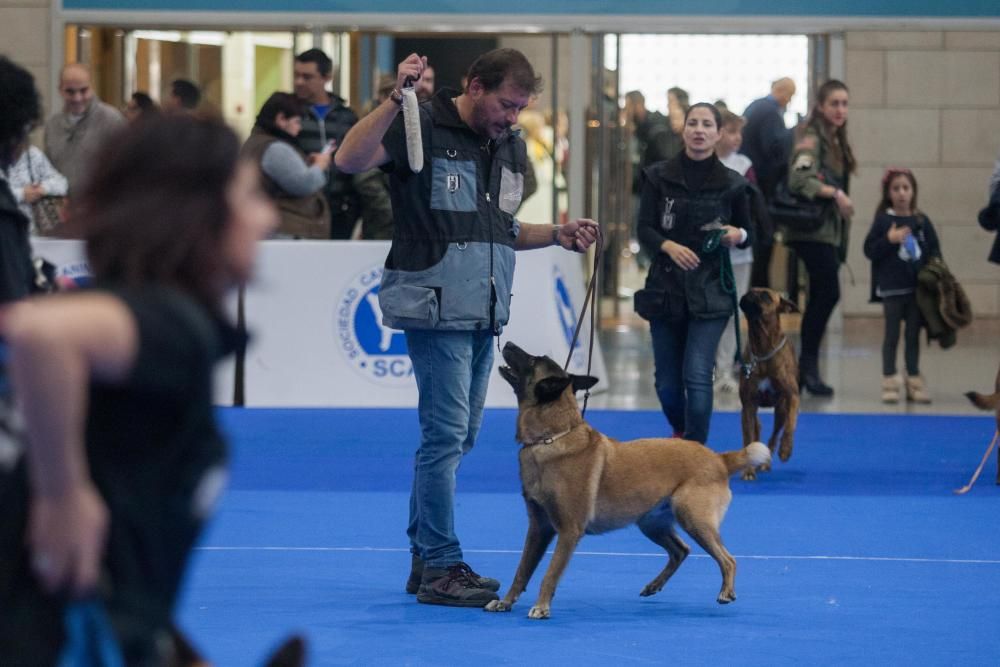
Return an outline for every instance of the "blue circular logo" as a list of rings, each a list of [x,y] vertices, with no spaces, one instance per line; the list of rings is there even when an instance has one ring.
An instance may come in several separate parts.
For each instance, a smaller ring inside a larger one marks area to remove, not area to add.
[[[413,368],[407,352],[404,332],[383,326],[378,296],[383,269],[382,265],[376,265],[355,275],[342,293],[336,305],[335,326],[339,348],[354,369],[371,380],[383,384],[400,386],[412,383]]]

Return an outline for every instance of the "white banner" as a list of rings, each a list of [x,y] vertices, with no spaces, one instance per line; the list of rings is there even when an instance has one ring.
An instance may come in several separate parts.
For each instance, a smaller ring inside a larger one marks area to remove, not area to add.
[[[256,281],[246,289],[245,314],[251,337],[245,364],[245,405],[257,407],[405,407],[417,405],[417,393],[403,333],[382,327],[377,294],[389,242],[267,241],[261,245]],[[511,309],[511,320],[499,342],[511,341],[533,354],[546,354],[563,365],[585,292],[581,256],[555,248],[518,253]],[[35,239],[36,252],[57,265],[60,278],[80,284],[88,273],[80,242]],[[488,406],[514,406],[516,401],[510,386],[499,377],[500,354],[495,353],[493,375],[487,397]],[[217,404],[232,405],[233,363],[221,367],[216,379]],[[589,317],[571,359],[570,372],[581,374],[586,371]],[[594,391],[606,390],[605,367],[599,344],[595,341],[592,374],[601,379]]]

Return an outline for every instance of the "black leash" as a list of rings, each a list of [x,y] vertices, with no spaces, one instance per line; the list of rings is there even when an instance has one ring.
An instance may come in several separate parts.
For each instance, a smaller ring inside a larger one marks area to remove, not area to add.
[[[592,275],[588,285],[587,292],[583,304],[569,348],[567,359],[564,365],[564,370],[568,371],[569,366],[588,308],[590,308],[590,332],[587,365],[587,375],[591,374],[595,335],[597,323],[597,289],[603,245],[603,234],[598,226],[594,253]],[[581,416],[585,415],[591,391],[587,389],[584,394]]]

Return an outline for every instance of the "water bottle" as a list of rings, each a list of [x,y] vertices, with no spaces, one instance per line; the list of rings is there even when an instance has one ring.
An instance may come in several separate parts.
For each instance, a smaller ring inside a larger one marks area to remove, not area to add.
[[[910,261],[916,261],[919,257],[919,247],[915,236],[911,233],[904,238],[903,245]]]

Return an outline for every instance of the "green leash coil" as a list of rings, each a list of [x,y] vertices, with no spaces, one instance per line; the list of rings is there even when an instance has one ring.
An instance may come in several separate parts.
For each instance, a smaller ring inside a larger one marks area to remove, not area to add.
[[[701,255],[707,256],[713,253],[720,253],[721,257],[720,266],[720,281],[724,292],[730,295],[732,304],[734,326],[737,348],[736,353],[745,374],[747,366],[742,359],[742,346],[737,292],[737,288],[731,262],[729,248],[722,244],[722,239],[726,233],[726,229],[716,229],[708,232],[702,245]]]

